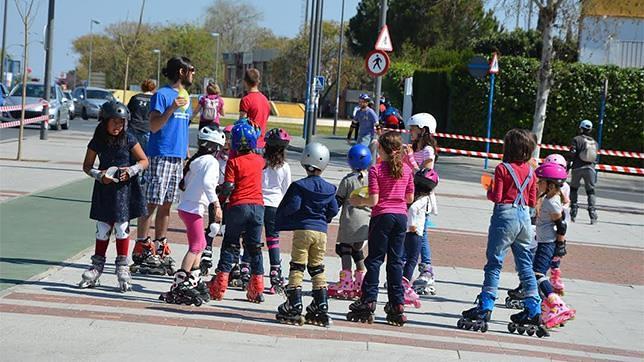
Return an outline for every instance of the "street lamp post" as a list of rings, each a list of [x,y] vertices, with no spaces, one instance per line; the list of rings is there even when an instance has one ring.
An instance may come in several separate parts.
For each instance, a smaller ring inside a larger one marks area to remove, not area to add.
[[[93,41],[93,24],[95,24],[99,25],[100,21],[94,19],[90,19],[90,46],[89,55],[88,76],[88,82],[87,86],[90,87],[91,85],[92,63]]]
[[[218,66],[219,62],[220,42],[220,33],[214,32],[210,34],[217,39],[217,47],[215,57],[215,82],[218,83]]]
[[[153,53],[156,53],[157,55],[157,89],[160,85],[160,53],[161,53],[160,49],[153,49]]]

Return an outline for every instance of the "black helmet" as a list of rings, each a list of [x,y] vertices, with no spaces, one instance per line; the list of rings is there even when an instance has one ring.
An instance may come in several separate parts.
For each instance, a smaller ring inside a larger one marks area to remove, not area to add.
[[[124,121],[129,121],[130,117],[130,113],[128,108],[124,104],[119,102],[115,100],[113,100],[104,103],[101,107],[99,114],[99,121],[106,120],[113,118],[120,118],[126,120]]]

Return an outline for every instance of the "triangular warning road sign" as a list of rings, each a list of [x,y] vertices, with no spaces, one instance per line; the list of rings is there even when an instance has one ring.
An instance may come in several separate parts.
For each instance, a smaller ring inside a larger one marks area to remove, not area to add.
[[[380,32],[375,45],[375,49],[389,52],[393,51],[393,47],[390,35],[388,31],[388,29],[387,25],[384,25]]]
[[[498,59],[497,53],[493,53],[493,57],[491,62],[490,64],[489,73],[492,74],[496,74],[499,72],[499,68]]]

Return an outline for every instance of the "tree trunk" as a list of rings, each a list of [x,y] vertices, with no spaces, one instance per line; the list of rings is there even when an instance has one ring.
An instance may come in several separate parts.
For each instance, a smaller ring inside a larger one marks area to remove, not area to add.
[[[22,157],[22,145],[24,134],[25,106],[26,108],[26,95],[27,73],[28,49],[28,18],[26,17],[24,21],[24,32],[23,63],[22,86],[21,109],[20,123],[18,139],[18,147],[16,160],[20,161]]]
[[[539,22],[543,25],[542,41],[543,45],[542,47],[541,62],[538,74],[538,85],[535,109],[533,117],[533,125],[532,132],[537,136],[537,143],[541,143],[546,116],[546,111],[548,99],[552,83],[553,38],[552,34],[555,18],[556,9],[558,4],[558,0],[548,0],[546,7],[542,8],[539,14]],[[535,159],[539,157],[540,148],[536,147],[534,154]]]
[[[125,103],[126,101],[126,92],[128,85],[129,68],[130,56],[128,53],[126,56],[125,72],[124,81],[123,93],[122,98],[122,102]]]

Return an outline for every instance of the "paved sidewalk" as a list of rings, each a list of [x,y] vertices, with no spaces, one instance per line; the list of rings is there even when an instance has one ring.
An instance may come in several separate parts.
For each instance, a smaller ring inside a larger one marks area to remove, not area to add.
[[[284,298],[268,295],[265,304],[248,304],[241,291],[230,290],[223,302],[213,302],[199,308],[164,304],[157,300],[158,294],[169,289],[171,277],[135,276],[133,293],[117,293],[113,265],[114,247],[111,243],[102,287],[88,291],[75,288],[93,250],[93,223],[87,218],[92,181],[80,171],[83,155],[96,121],[73,121],[71,131],[51,132],[49,141],[38,141],[38,129],[27,130],[24,148],[26,161],[14,162],[16,143],[12,128],[0,130],[0,345],[6,360],[151,360],[162,356],[170,360],[185,358],[186,351],[238,360],[240,352],[261,360],[443,360],[643,360],[644,281],[644,178],[601,173],[598,193],[600,222],[589,227],[585,214],[580,213],[579,222],[569,225],[569,255],[564,260],[565,300],[577,310],[578,317],[546,339],[508,334],[506,326],[510,310],[501,307],[506,292],[501,290],[488,334],[457,330],[455,324],[461,311],[471,307],[482,281],[483,254],[491,206],[479,184],[482,160],[442,155],[437,167],[442,179],[438,189],[439,215],[432,218],[437,227],[430,233],[438,281],[438,296],[424,299],[421,309],[407,309],[410,323],[401,329],[384,324],[385,290],[381,290],[376,324],[369,326],[344,321],[349,301],[331,301],[331,312],[335,321],[332,328],[282,326],[273,320],[276,307]],[[349,170],[343,158],[348,146],[341,136],[320,138],[335,154],[324,177],[336,185]],[[180,260],[186,249],[185,228],[173,210],[169,234],[175,259]],[[340,265],[333,251],[337,221],[331,223],[325,263],[329,281],[335,281]],[[500,286],[511,289],[517,282],[511,258],[507,258]],[[304,176],[297,151],[287,153],[294,179]],[[282,236],[283,267],[289,267],[290,232]],[[296,137],[292,144],[296,148],[304,142]]]

